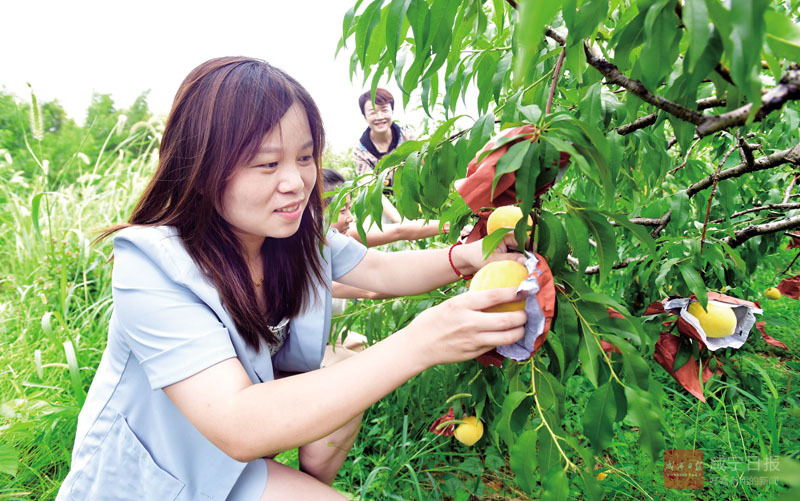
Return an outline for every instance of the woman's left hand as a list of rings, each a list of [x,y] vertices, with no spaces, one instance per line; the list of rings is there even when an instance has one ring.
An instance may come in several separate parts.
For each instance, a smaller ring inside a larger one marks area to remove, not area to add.
[[[463,273],[468,274],[473,274],[482,267],[491,262],[505,260],[514,260],[524,265],[526,259],[524,254],[517,251],[518,246],[513,234],[506,235],[489,257],[484,261],[482,247],[483,239],[464,245],[460,245],[453,249],[453,259],[460,258],[462,267],[456,265],[459,270],[464,269]]]

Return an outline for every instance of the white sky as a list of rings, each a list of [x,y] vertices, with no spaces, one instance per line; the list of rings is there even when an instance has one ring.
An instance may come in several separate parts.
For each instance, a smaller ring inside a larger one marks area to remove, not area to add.
[[[345,151],[356,141],[366,126],[357,104],[357,98],[363,91],[360,74],[352,85],[349,79],[349,59],[353,42],[333,60],[344,14],[356,0],[195,0],[127,0],[8,0],[3,3],[3,21],[0,30],[0,87],[26,101],[30,98],[26,82],[30,82],[40,101],[58,99],[71,118],[82,124],[93,92],[110,93],[118,108],[128,108],[141,92],[151,89],[147,102],[154,113],[166,115],[179,84],[193,67],[209,58],[227,55],[243,55],[261,58],[285,70],[307,88],[321,110],[330,144],[337,151]],[[395,96],[395,118],[402,123],[419,124],[421,113],[404,113],[400,94],[393,82],[385,85]]]

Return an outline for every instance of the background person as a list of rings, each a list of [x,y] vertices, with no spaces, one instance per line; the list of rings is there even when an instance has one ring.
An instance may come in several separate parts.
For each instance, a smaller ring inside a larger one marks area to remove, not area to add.
[[[375,90],[374,103],[370,91],[364,92],[359,98],[359,107],[368,126],[353,149],[353,154],[356,175],[361,175],[373,172],[380,159],[406,141],[416,139],[415,135],[409,130],[393,122],[394,98],[390,92],[382,87]],[[388,199],[384,196],[383,200],[385,221],[389,222],[400,223],[400,215]],[[387,176],[385,183],[389,187],[393,186],[393,172]]]
[[[112,290],[114,305],[107,345],[78,420],[71,469],[59,491],[57,500],[152,499],[190,500],[203,499],[343,499],[330,486],[357,435],[363,410],[430,366],[472,359],[496,346],[513,343],[524,335],[525,312],[485,313],[484,308],[516,300],[515,288],[463,293],[423,312],[402,330],[342,362],[319,369],[330,326],[330,280],[387,294],[414,295],[443,285],[483,267],[480,242],[444,249],[380,253],[334,231],[323,234],[320,160],[325,138],[319,111],[304,88],[284,72],[260,60],[236,57],[210,60],[193,69],[180,86],[164,130],[157,169],[127,223],[107,229],[102,236],[114,235]],[[272,460],[273,454],[298,447],[300,472]],[[508,250],[511,241],[501,244],[489,260],[524,258]]]
[[[351,211],[351,201],[348,194],[345,204],[340,210],[336,221],[331,221],[331,226],[341,233],[354,238],[368,247],[373,247],[399,241],[410,241],[423,239],[443,233],[447,233],[449,229],[449,223],[445,223],[440,232],[438,220],[407,220],[396,223],[382,224],[382,230],[373,225],[365,229],[366,242],[363,241],[356,228],[350,224],[355,221]],[[323,192],[331,192],[342,186],[345,181],[344,177],[334,169],[326,168],[323,172]],[[326,199],[324,205],[326,209],[331,200]]]

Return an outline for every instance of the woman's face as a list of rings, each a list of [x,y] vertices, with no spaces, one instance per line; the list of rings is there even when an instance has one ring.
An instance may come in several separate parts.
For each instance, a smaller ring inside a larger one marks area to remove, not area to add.
[[[352,223],[354,219],[350,210],[351,208],[351,200],[349,195],[347,195],[346,200],[344,207],[340,210],[337,221],[331,224],[331,227],[336,229],[340,233],[346,235],[349,228],[350,223]]]
[[[278,124],[265,135],[261,147],[253,159],[236,166],[223,194],[223,217],[231,226],[234,232],[250,251],[258,252],[265,237],[284,238],[292,236],[299,228],[301,219],[309,200],[317,178],[317,166],[313,157],[314,145],[310,128],[304,108],[295,102],[287,111]]]
[[[374,132],[379,133],[388,131],[392,123],[392,109],[391,105],[387,103],[382,105],[376,103],[374,108],[371,101],[367,101],[364,105],[364,116],[369,128]]]

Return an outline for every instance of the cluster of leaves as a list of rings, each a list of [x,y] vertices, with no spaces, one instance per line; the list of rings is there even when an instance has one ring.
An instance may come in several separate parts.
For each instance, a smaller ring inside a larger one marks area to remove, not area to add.
[[[485,155],[484,144],[507,128],[533,123],[541,132],[538,142],[517,141],[497,165],[496,176],[514,173],[516,195],[523,210],[534,215],[536,248],[550,263],[559,292],[557,316],[542,355],[527,363],[528,388],[509,392],[491,408],[481,399],[482,375],[469,383],[475,407],[498,419],[492,432],[506,442],[518,485],[531,494],[544,484],[561,493],[567,483],[566,470],[577,469],[585,490],[599,493],[592,471],[621,421],[638,426],[641,447],[655,462],[665,446],[660,408],[664,393],[647,364],[660,328],[638,318],[648,304],[671,294],[696,297],[705,305],[709,288],[747,299],[756,299],[750,276],[771,261],[786,230],[800,225],[789,192],[774,187],[792,184],[799,161],[797,63],[800,59],[800,28],[796,23],[798,0],[685,0],[636,1],[606,0],[523,1],[377,0],[356,3],[344,17],[340,50],[352,42],[352,76],[360,70],[375,89],[384,79],[395,79],[406,105],[415,98],[437,125],[428,137],[405,143],[381,160],[374,174],[361,177],[344,191],[354,195],[356,216],[379,215],[383,179],[394,170],[396,205],[407,218],[429,217],[451,222],[451,242],[474,216],[454,188],[454,181],[466,176],[468,162]],[[565,384],[579,371],[593,386],[579,440],[564,429]],[[551,167],[559,152],[570,153],[570,168],[545,196],[536,197],[540,173]],[[477,116],[471,126],[460,130],[459,101]],[[616,362],[602,348],[602,340],[617,346],[622,353]],[[625,320],[609,318],[608,307],[623,313]],[[516,231],[527,231],[524,217]]]

